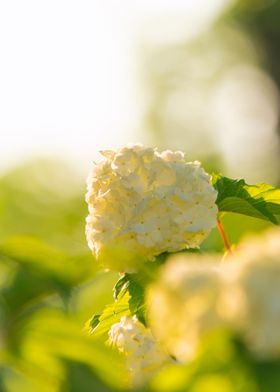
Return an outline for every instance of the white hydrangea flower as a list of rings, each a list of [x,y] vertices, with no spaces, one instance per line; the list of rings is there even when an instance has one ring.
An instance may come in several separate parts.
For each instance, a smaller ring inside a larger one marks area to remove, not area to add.
[[[231,275],[227,274],[228,283],[231,287],[230,295],[235,298],[235,306],[229,313],[232,324],[236,327],[241,335],[245,340],[251,350],[261,357],[280,357],[280,229],[274,229],[261,237],[257,237],[250,240],[245,240],[230,258],[234,266],[231,270]]]
[[[205,263],[200,261],[204,259],[199,257],[195,260],[194,256],[177,255],[164,266],[160,278],[150,289],[148,294],[149,312],[149,319],[154,336],[178,359],[183,361],[192,359],[196,352],[197,346],[203,334],[215,328],[225,327],[230,329],[241,337],[253,353],[260,358],[280,358],[280,229],[276,229],[250,240],[245,240],[227,259],[226,263],[219,264],[209,262],[209,256],[205,256]]]
[[[151,260],[157,255],[163,252],[174,252],[190,247],[197,247],[207,236],[215,224],[217,212],[217,207],[215,203],[217,193],[211,184],[211,178],[200,166],[199,162],[186,162],[184,154],[180,152],[165,151],[161,153],[154,149],[144,147],[140,145],[131,145],[115,151],[102,151],[104,160],[95,165],[87,181],[88,190],[86,196],[89,209],[89,214],[86,221],[86,235],[89,246],[93,253],[108,268],[123,271],[133,269],[145,260]]]
[[[200,339],[204,333],[214,328],[223,326],[224,322],[221,312],[220,300],[223,286],[218,261],[215,257],[213,261],[209,257],[205,257],[192,255],[188,256],[184,255],[177,255],[172,257],[163,268],[159,281],[152,285],[148,293],[149,313],[149,321],[155,337],[165,346],[167,350],[179,360],[184,362],[192,359],[195,355]]]
[[[150,330],[147,328],[137,320],[136,316],[130,317],[125,316],[121,318],[120,322],[113,325],[109,332],[109,343],[115,347],[126,356],[128,370],[130,372],[133,385],[138,386],[144,384],[158,372],[164,364],[170,360],[170,357],[166,354],[155,340]]]

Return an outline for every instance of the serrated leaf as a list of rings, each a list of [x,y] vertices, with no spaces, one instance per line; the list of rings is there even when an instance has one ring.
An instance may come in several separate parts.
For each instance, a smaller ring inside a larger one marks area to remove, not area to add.
[[[124,274],[116,283],[113,289],[113,291],[114,299],[117,300],[121,292],[122,291],[126,289],[129,283],[130,275],[128,274]]]
[[[96,336],[100,336],[107,335],[112,325],[120,321],[121,317],[130,315],[129,302],[130,296],[128,292],[118,297],[118,298],[115,302],[106,306],[101,314],[102,315],[94,315],[88,323],[90,333]]]
[[[129,308],[132,315],[136,315],[139,321],[145,324],[145,287],[146,281],[145,277],[140,274],[126,274],[120,278],[116,284],[114,288],[114,297],[117,298],[121,295],[123,295],[128,292],[130,297],[129,302]]]
[[[280,214],[280,189],[274,187],[268,184],[264,184],[248,185],[243,179],[235,180],[215,174],[212,177],[212,181],[213,185],[218,192],[216,203],[220,211],[237,213],[265,220],[269,221],[275,224],[279,224],[278,217]]]
[[[116,283],[113,290],[115,302],[105,307],[101,315],[94,315],[87,323],[86,327],[90,332],[97,336],[107,334],[111,326],[115,323],[119,322],[122,316],[131,316],[136,315],[139,321],[145,324],[145,287],[153,278],[156,271],[162,263],[162,261],[156,261],[151,263],[142,270],[137,273],[131,274],[125,273],[127,274],[122,275]],[[167,257],[165,254],[164,259]]]
[[[128,286],[129,294],[130,294],[129,307],[132,315],[136,315],[139,321],[145,324],[145,288],[135,280],[132,279],[129,284]]]

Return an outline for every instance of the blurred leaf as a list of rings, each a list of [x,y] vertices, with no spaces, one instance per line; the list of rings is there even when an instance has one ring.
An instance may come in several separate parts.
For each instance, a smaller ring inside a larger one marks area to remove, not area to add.
[[[212,179],[213,185],[218,192],[218,195],[216,203],[218,205],[219,211],[233,212],[261,219],[267,220],[275,224],[278,224],[277,215],[280,215],[280,189],[275,188],[272,186],[267,184],[247,185],[243,179],[239,180],[235,180],[219,175],[213,174]]]
[[[35,237],[25,236],[15,236],[0,242],[0,257],[5,257],[27,268],[34,269],[42,272],[67,284],[72,285],[78,283],[91,276],[96,270],[96,264],[94,263],[94,259],[89,252],[75,254],[60,250]]]
[[[254,368],[256,379],[259,385],[259,390],[263,392],[280,391],[280,360],[263,361],[259,361],[254,364]]]
[[[150,392],[183,392],[188,391],[188,386],[194,370],[190,367],[183,364],[178,363],[170,364],[161,369],[154,377],[150,384],[150,389],[147,390]]]
[[[115,284],[119,276],[116,272],[99,270],[93,277],[78,286],[76,286],[72,292],[71,296],[69,300],[69,307],[77,319],[82,325],[87,320],[94,314],[100,314],[106,305],[112,302],[112,288]]]
[[[16,353],[16,358],[19,364],[24,364],[23,369],[28,369],[34,373],[41,375],[42,380],[47,379],[62,379],[66,377],[65,370],[70,363],[74,363],[83,365],[92,372],[92,380],[99,380],[117,390],[125,388],[127,381],[125,377],[125,367],[119,354],[99,340],[91,337],[81,331],[80,326],[74,319],[69,316],[64,315],[59,309],[47,309],[39,310],[23,319],[17,336],[15,336],[15,342],[20,348]]]
[[[229,240],[230,244],[238,244],[244,236],[248,236],[248,234],[258,233],[260,235],[264,231],[271,227],[271,222],[266,220],[257,219],[252,217],[235,213],[226,213],[223,217],[223,221],[222,223]],[[201,252],[214,252],[212,251],[223,252],[224,250],[224,244],[221,236],[217,228],[214,228],[210,234],[200,247]]]
[[[85,186],[84,181],[84,175],[79,173],[76,168],[57,160],[45,160],[41,159],[32,161],[11,170],[0,178],[0,239],[13,235],[29,235],[46,240],[50,243],[60,248],[76,251],[86,251],[87,247],[84,232],[84,219],[87,213],[87,208],[84,199]]]
[[[64,385],[60,389],[61,392],[87,392],[91,391],[104,392],[112,392],[113,390],[107,385],[102,381],[101,381],[99,377],[95,375],[93,371],[83,364],[67,361],[67,375],[65,379]]]
[[[223,330],[217,330],[205,335],[202,341],[196,358],[188,364],[174,364],[167,366],[152,380],[150,388],[154,392],[214,392],[218,391],[233,392],[260,392],[253,370],[253,360],[248,356],[244,347],[235,338],[231,333]]]
[[[34,303],[37,299],[41,299],[48,294],[57,293],[64,299],[70,295],[73,285],[77,284],[91,277],[95,270],[95,264],[89,255],[70,255],[47,244],[35,238],[29,237],[14,237],[0,243],[0,261],[11,267],[11,272],[8,280],[4,281],[0,290],[0,296],[6,309],[7,319],[9,314],[14,317],[18,314],[19,310],[24,307],[29,303]]]
[[[51,392],[63,390],[79,390],[113,391],[126,390],[128,379],[122,357],[96,337],[83,333],[80,310],[84,305],[90,309],[90,302],[94,304],[93,308],[99,312],[99,307],[103,307],[100,298],[107,297],[117,277],[107,273],[106,278],[96,277],[97,265],[86,244],[84,233],[84,219],[87,213],[84,201],[84,184],[73,170],[57,163],[39,162],[12,171],[0,179],[0,342],[1,348],[0,363],[0,391],[15,392]],[[84,292],[92,283],[95,291]],[[123,300],[124,308],[129,312],[127,301]]]
[[[37,374],[27,371],[21,371],[15,368],[15,365],[12,369],[5,366],[2,369],[2,383],[0,383],[0,392],[37,392],[53,392],[58,390],[58,383],[54,380],[49,378],[47,379],[42,379],[39,374]]]

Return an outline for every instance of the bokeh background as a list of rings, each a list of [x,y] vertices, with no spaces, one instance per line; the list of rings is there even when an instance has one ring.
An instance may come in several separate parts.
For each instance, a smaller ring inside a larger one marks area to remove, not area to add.
[[[171,148],[185,151],[189,160],[199,159],[209,172],[216,171],[235,178],[244,178],[248,183],[267,182],[277,186],[280,180],[279,108],[280,62],[280,1],[276,0],[197,0],[85,1],[59,1],[39,2],[32,0],[23,2],[12,0],[0,4],[0,126],[1,220],[0,235],[31,234],[75,248],[86,247],[83,230],[86,207],[84,201],[85,179],[92,166],[92,162],[99,159],[98,151],[137,142],[162,149]],[[261,229],[265,224],[247,219],[245,223],[235,216],[230,218],[230,238],[235,243],[244,231]],[[215,230],[204,246],[223,249]]]
[[[56,288],[64,300],[69,286],[84,281],[67,300],[67,306],[79,327],[95,312],[99,312],[112,298],[111,287],[117,278],[116,274],[98,272],[84,239],[84,221],[87,213],[84,198],[86,177],[100,150],[120,147],[125,144],[139,142],[162,149],[179,149],[185,151],[189,160],[200,159],[208,171],[216,171],[235,178],[245,178],[248,183],[265,182],[278,186],[280,182],[279,106],[280,70],[280,0],[274,0],[95,0],[65,1],[10,0],[0,2],[0,241],[13,240],[4,246],[9,257],[22,262],[27,254],[51,254],[55,264],[54,249],[63,259],[73,261],[72,274],[79,277],[75,280],[68,276],[62,282],[56,277],[46,278],[49,264],[43,267],[46,287]],[[266,229],[267,224],[254,219],[228,215],[223,220],[231,243],[237,242],[245,233]],[[23,289],[20,277],[14,281],[10,276],[16,276],[17,267],[12,264],[12,274],[3,266],[7,260],[2,254],[1,283],[5,282],[4,293],[16,293],[10,300],[10,309],[18,311],[22,304],[15,299],[20,297]],[[9,386],[9,391],[18,390],[24,391],[20,373],[12,374],[6,371],[4,384]],[[212,234],[203,245],[204,249],[223,250],[223,243],[214,229]],[[79,375],[82,370],[67,362],[67,372]],[[27,300],[37,295],[42,287],[39,279],[39,287],[27,294]],[[16,333],[13,343],[18,350],[23,341]],[[32,357],[35,363],[38,354],[34,347]],[[0,312],[0,319],[5,325],[6,315]],[[77,275],[76,264],[85,266]],[[88,367],[93,364],[84,359]],[[77,390],[82,390],[79,380]],[[27,382],[26,390],[32,390]]]
[[[205,1],[201,0],[101,1],[53,1],[45,2],[13,0],[1,3],[0,7],[0,90],[1,170],[33,157],[52,156],[71,161],[85,173],[89,170],[92,160],[97,158],[98,150],[118,147],[128,142],[139,142],[164,148],[182,148],[190,158],[209,158],[231,176],[244,176],[250,181],[270,181],[276,183],[279,179],[279,134],[278,130],[280,69],[279,64],[279,0],[217,0]]]

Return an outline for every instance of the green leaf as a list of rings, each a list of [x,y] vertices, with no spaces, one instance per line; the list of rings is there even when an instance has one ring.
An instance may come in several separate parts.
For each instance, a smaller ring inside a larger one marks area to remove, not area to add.
[[[92,318],[91,318],[89,322],[89,326],[92,332],[93,331],[96,329],[100,322],[100,317],[101,315],[99,314],[94,315]]]
[[[278,217],[280,214],[280,189],[279,189],[267,184],[247,185],[243,179],[235,180],[215,174],[212,177],[212,181],[213,185],[218,192],[216,203],[220,211],[237,213],[265,220],[269,221],[275,224],[279,224]]]
[[[116,284],[114,288],[114,298],[118,299],[119,296],[128,293],[130,297],[128,302],[130,311],[132,315],[136,315],[139,321],[145,324],[145,292],[146,278],[140,274],[126,274],[120,278]]]
[[[161,266],[167,259],[171,253],[165,252],[156,257],[154,261],[149,263],[145,263],[140,270],[136,273],[126,273],[122,275],[115,285],[113,290],[115,299],[118,300],[119,297],[125,295],[127,292],[129,295],[129,300],[128,302],[131,315],[136,315],[139,321],[146,325],[145,316],[146,311],[145,294],[145,289],[152,281],[158,277],[158,271]]]
[[[142,272],[135,274],[129,274],[127,273],[120,277],[114,287],[114,296],[115,302],[106,306],[101,314],[96,314],[88,321],[87,326],[89,332],[98,336],[107,334],[113,324],[119,322],[122,316],[129,316],[136,315],[139,321],[145,324],[145,288],[149,278]]]
[[[121,292],[127,289],[127,287],[129,284],[130,278],[130,274],[125,273],[118,281],[117,281],[113,289],[113,291],[114,299],[117,300]]]
[[[100,315],[95,315],[88,321],[87,326],[88,331],[89,330],[90,334],[94,334],[96,336],[104,336],[109,337],[107,335],[112,325],[120,321],[121,317],[131,315],[129,307],[130,294],[127,292],[119,296],[117,300],[111,304],[106,306],[103,311]]]

